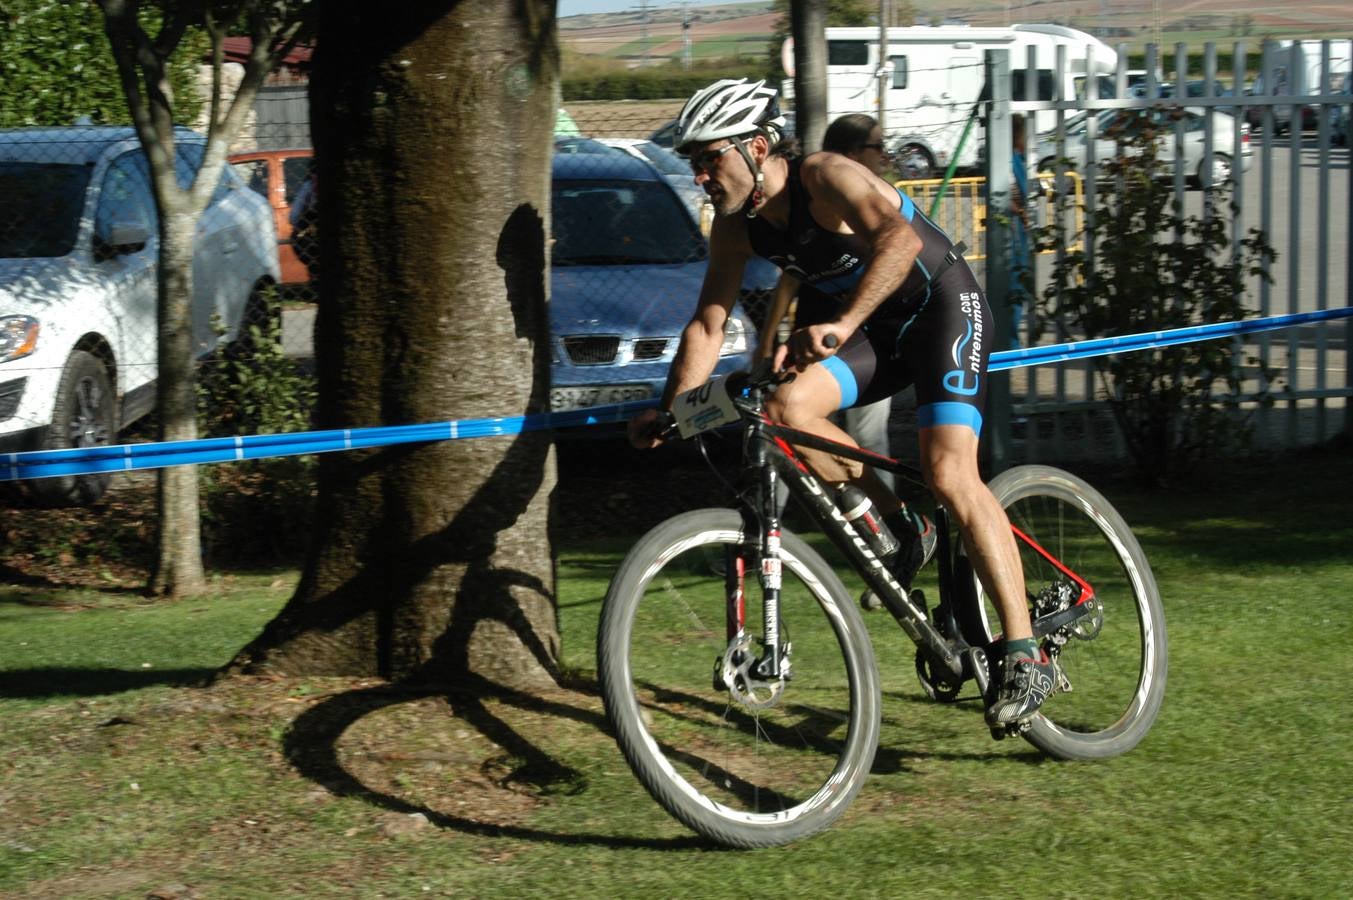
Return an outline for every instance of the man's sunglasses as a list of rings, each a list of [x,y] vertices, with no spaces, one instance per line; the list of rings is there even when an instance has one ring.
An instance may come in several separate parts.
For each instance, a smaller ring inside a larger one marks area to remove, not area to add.
[[[706,172],[728,151],[734,149],[735,145],[731,143],[719,148],[706,150],[689,158],[689,163],[693,174],[697,176]]]

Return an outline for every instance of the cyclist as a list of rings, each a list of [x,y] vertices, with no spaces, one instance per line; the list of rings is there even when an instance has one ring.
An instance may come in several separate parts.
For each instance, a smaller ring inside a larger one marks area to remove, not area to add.
[[[679,113],[674,147],[685,156],[715,209],[708,268],[693,317],[683,331],[660,404],[668,410],[677,395],[705,383],[713,370],[747,259],[762,255],[836,303],[832,317],[795,330],[773,358],[776,369],[795,368],[799,377],[777,390],[767,409],[773,417],[792,427],[852,446],[856,443],[827,417],[838,410],[877,401],[916,384],[921,467],[931,491],[955,519],[979,579],[997,605],[1005,637],[997,696],[986,713],[989,726],[1005,726],[1028,720],[1052,691],[1053,667],[1033,640],[1018,552],[1004,511],[980,478],[977,453],[993,324],[983,293],[957,247],[917,209],[911,199],[855,160],[829,152],[800,157],[777,149],[784,124],[776,91],[760,81],[721,80],[695,93]],[[867,466],[823,451],[802,447],[803,459],[824,482],[857,484],[869,495],[903,545],[890,566],[905,588],[933,551],[933,530],[923,518],[910,513]],[[629,423],[630,442],[641,448],[657,446],[658,410],[645,410]]]

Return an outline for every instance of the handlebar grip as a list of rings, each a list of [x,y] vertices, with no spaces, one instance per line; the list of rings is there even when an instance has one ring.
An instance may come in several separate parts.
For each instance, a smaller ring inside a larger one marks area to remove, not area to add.
[[[837,336],[834,334],[827,334],[823,340],[823,345],[830,349],[838,346],[839,342]]]

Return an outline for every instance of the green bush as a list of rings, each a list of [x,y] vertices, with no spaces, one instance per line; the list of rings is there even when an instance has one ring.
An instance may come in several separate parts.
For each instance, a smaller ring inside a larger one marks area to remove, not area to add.
[[[316,464],[313,455],[249,460],[200,468],[204,542],[208,557],[214,562],[291,561],[304,549],[312,524]],[[245,336],[202,369],[198,384],[199,422],[204,437],[296,432],[310,429],[317,393],[314,379],[284,354],[281,338],[281,311],[275,292],[268,293],[260,316],[247,323]]]
[[[129,124],[131,120],[117,68],[103,28],[103,17],[92,4],[52,2],[48,0],[0,0],[0,127],[71,124],[83,116],[93,124]],[[208,43],[204,33],[186,36],[170,67],[170,79],[175,102],[174,111],[181,125],[195,121],[203,105],[197,90],[197,71]],[[148,9],[143,15],[153,35],[156,12]]]
[[[590,66],[581,71],[565,75],[561,81],[561,92],[564,102],[606,100],[643,100],[685,97],[721,78],[760,78],[761,63],[757,62],[735,63],[718,61],[710,64],[696,65],[688,70],[675,64],[635,70]]]
[[[1111,130],[1103,137],[1119,141],[1120,155],[1104,167],[1108,191],[1088,229],[1068,242],[1054,233],[1041,236],[1094,249],[1070,251],[1056,264],[1041,307],[1042,321],[1061,323],[1060,340],[1131,335],[1203,324],[1242,320],[1255,314],[1243,305],[1247,281],[1269,278],[1265,266],[1277,257],[1261,231],[1253,228],[1232,251],[1229,185],[1208,188],[1203,216],[1185,215],[1157,152],[1160,125],[1143,116],[1119,120],[1132,122],[1128,130]],[[1241,446],[1248,435],[1248,420],[1239,403],[1243,377],[1240,348],[1228,339],[1097,357],[1093,363],[1140,476],[1156,484],[1184,474],[1213,451]]]

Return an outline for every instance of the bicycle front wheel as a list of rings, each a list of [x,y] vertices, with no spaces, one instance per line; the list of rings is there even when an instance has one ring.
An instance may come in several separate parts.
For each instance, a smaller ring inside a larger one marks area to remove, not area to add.
[[[1163,610],[1152,571],[1141,547],[1124,520],[1101,494],[1073,474],[1047,466],[1022,466],[1008,470],[993,480],[990,486],[1015,528],[1030,540],[1017,539],[1032,617],[1066,607],[1079,589],[1065,572],[1032,546],[1036,545],[1092,588],[1096,612],[1042,639],[1043,647],[1055,658],[1060,672],[1059,682],[1024,737],[1049,755],[1072,760],[1104,758],[1120,755],[1138,744],[1153,724],[1163,699],[1167,672],[1167,641]],[[1000,626],[994,606],[978,584],[982,618],[989,640]]]
[[[752,551],[757,535],[744,535],[741,517],[734,510],[706,509],[682,514],[654,528],[633,547],[613,579],[601,615],[597,662],[607,712],[621,750],[644,787],[669,813],[696,832],[728,846],[747,848],[782,844],[824,829],[844,811],[865,779],[875,754],[880,720],[880,691],[873,653],[862,619],[836,575],[819,555],[793,534],[783,533],[779,641],[788,663],[778,679],[759,678],[753,664],[764,652],[759,596]],[[726,623],[729,570],[736,571],[747,566],[746,637],[730,640]]]

